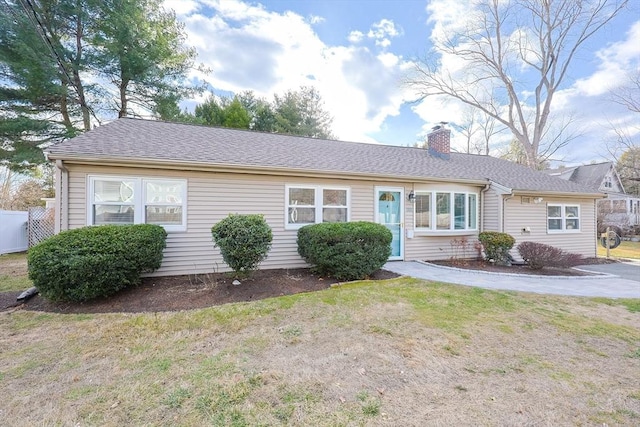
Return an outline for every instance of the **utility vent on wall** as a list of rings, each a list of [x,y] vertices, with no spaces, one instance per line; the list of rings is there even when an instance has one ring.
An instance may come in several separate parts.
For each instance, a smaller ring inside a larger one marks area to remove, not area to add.
[[[530,204],[531,202],[531,197],[523,197],[525,196],[521,197],[521,203],[524,204]]]

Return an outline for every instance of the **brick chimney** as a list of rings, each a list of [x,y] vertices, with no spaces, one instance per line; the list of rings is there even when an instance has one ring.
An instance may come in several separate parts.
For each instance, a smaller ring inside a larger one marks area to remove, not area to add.
[[[451,131],[443,126],[439,125],[434,127],[432,132],[427,135],[427,142],[428,150],[429,154],[445,159],[450,159],[450,137]]]

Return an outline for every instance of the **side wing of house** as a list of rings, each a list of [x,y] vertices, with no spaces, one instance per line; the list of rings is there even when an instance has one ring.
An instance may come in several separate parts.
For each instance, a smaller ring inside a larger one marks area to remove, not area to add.
[[[595,257],[597,249],[596,232],[596,199],[582,198],[567,198],[556,196],[539,196],[518,195],[510,197],[506,197],[504,201],[504,232],[508,233],[517,239],[511,254],[517,259],[521,259],[516,248],[519,243],[526,241],[533,241],[553,246],[572,253],[576,253],[588,257]]]

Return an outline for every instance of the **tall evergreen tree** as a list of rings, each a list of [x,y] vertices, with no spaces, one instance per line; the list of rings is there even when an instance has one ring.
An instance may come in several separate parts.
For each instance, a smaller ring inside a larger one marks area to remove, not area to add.
[[[42,145],[70,137],[92,128],[109,109],[121,117],[134,113],[151,112],[167,107],[167,100],[178,99],[190,91],[192,86],[185,83],[187,72],[194,65],[195,51],[184,47],[185,36],[184,29],[173,13],[163,10],[160,0],[1,0],[0,5],[0,131],[0,162],[14,168],[26,167],[44,159],[41,152]]]

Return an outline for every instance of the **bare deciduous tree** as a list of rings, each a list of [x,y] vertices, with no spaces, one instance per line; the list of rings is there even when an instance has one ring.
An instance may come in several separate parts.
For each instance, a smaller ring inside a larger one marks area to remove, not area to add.
[[[447,33],[443,31],[434,46],[439,56],[418,61],[411,75],[406,78],[405,84],[415,90],[421,98],[432,96],[452,97],[481,111],[509,129],[524,151],[527,165],[536,168],[565,142],[552,137],[544,142],[545,134],[548,130],[554,95],[560,89],[567,78],[569,66],[587,41],[626,7],[629,0],[480,0],[476,11],[468,14],[466,23],[457,23],[457,30]],[[539,152],[546,142],[547,147],[544,153]]]
[[[476,108],[468,106],[464,111],[462,118],[459,122],[452,124],[464,139],[465,143],[465,152],[468,154],[476,154],[489,155],[490,151],[490,144],[493,137],[506,129],[494,119]]]

